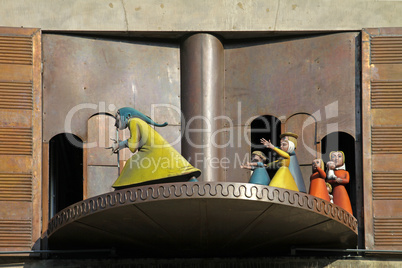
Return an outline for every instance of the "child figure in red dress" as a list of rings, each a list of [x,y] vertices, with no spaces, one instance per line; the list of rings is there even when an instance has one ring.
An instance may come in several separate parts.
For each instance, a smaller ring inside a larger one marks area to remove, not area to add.
[[[350,199],[344,185],[348,184],[350,180],[349,173],[345,169],[345,157],[343,151],[334,151],[330,153],[330,159],[334,162],[336,167],[334,171],[336,178],[334,179],[329,179],[328,181],[332,186],[332,190],[333,200],[334,204],[338,205],[348,212],[353,215]]]
[[[324,170],[324,164],[322,160],[323,159],[314,159],[312,165],[312,169],[313,173],[310,177],[310,185],[309,194],[325,200],[329,202],[330,200],[329,194],[326,186],[325,177],[326,179],[326,174]]]

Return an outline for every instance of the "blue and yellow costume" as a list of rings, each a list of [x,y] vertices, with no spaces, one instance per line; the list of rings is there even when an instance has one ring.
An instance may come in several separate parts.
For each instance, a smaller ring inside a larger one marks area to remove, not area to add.
[[[289,189],[290,190],[299,191],[299,190],[295,181],[289,169],[290,159],[290,155],[282,150],[276,147],[271,150],[273,150],[281,157],[280,159],[274,162],[269,163],[267,167],[278,166],[279,168],[272,179],[269,185],[270,186],[281,188]]]

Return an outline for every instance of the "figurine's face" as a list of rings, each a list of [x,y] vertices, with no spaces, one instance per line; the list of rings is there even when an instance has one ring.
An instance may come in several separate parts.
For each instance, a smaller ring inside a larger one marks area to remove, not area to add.
[[[119,129],[119,130],[123,130],[125,129],[125,125],[123,121],[122,123],[121,117],[119,113],[118,112],[116,116],[115,127]]]
[[[282,139],[281,141],[280,148],[282,151],[287,152],[289,148],[289,144],[288,144],[287,140]]]
[[[335,163],[336,167],[339,167],[343,165],[343,160],[344,162],[343,155],[341,152],[335,152],[331,154],[331,160]]]
[[[335,162],[333,161],[328,161],[327,164],[327,168],[332,169],[336,168],[335,167]]]
[[[314,169],[315,169],[321,166],[321,160],[320,159],[317,159],[313,160],[313,161],[312,165]]]

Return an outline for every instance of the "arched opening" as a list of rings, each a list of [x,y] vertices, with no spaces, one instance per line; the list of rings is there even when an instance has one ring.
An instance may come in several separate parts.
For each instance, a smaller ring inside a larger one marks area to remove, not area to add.
[[[69,133],[63,133],[55,136],[49,141],[49,175],[50,179],[49,184],[50,197],[49,202],[50,218],[54,216],[60,210],[83,199],[83,144],[81,139],[74,135]]]
[[[349,172],[350,180],[349,184],[345,186],[350,198],[352,206],[353,212],[356,213],[357,188],[356,179],[355,149],[355,142],[354,138],[350,135],[346,133],[342,132],[334,132],[324,137],[321,141],[321,152],[323,161],[325,162],[329,161],[329,155],[331,151],[343,151],[345,155],[345,162],[346,170]]]
[[[281,121],[277,118],[273,116],[269,115],[263,115],[265,116],[260,116],[253,120],[250,125],[251,129],[251,152],[258,150],[263,152],[267,156],[268,162],[273,162],[275,157],[276,153],[262,145],[260,141],[261,138],[265,138],[267,140],[271,140],[271,143],[275,145],[275,146],[279,146],[280,139],[279,137],[281,133]],[[275,171],[271,170],[267,170],[271,178],[275,175]]]

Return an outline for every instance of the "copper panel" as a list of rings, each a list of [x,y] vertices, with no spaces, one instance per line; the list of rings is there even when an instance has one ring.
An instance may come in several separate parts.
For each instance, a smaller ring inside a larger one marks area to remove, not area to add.
[[[382,125],[387,126],[398,126],[402,125],[402,124],[398,124],[398,121],[400,117],[400,113],[402,112],[402,109],[371,109],[370,111],[372,115],[371,120],[373,126],[378,126]]]
[[[296,113],[307,113],[315,116],[318,122],[317,139],[319,140],[328,134],[327,125],[337,123],[337,131],[343,131],[355,137],[356,120],[355,116],[356,106],[355,100],[356,78],[356,59],[358,44],[358,33],[342,33],[295,39],[279,39],[243,44],[227,45],[225,52],[225,94],[226,98],[225,113],[235,122],[239,121],[236,110],[232,108],[234,104],[241,102],[243,107],[240,124],[244,125],[250,118],[259,115],[272,115],[278,118],[285,119]]]
[[[109,192],[113,191],[112,185],[116,180],[118,176],[118,170],[116,162],[116,166],[87,166],[87,193],[86,197],[88,198],[103,194]]]
[[[0,163],[3,163],[3,165],[0,165],[0,172],[5,173],[7,173],[11,171],[18,173],[27,173],[31,172],[33,160],[31,156],[17,155],[0,155]]]
[[[402,107],[402,81],[371,81],[371,107],[374,109],[380,109],[382,108],[387,109],[394,108],[398,109],[398,108]]]
[[[0,117],[2,120],[2,126],[7,127],[28,128],[31,126],[32,122],[32,118],[33,118],[31,113],[27,114],[26,111],[20,110],[14,110],[7,109],[3,110],[0,110]]]
[[[395,79],[401,72],[401,68],[400,64],[372,64],[370,65],[372,81],[375,82],[386,82],[384,81],[375,81],[378,80],[395,80]],[[397,82],[399,81],[395,81],[393,82]]]
[[[10,64],[33,65],[33,49],[32,51],[33,41],[30,36],[0,36],[0,64]]]
[[[41,32],[37,29],[11,29],[1,28],[0,33],[0,133],[0,159],[1,163],[0,172],[1,204],[0,213],[2,232],[7,232],[0,236],[1,250],[13,251],[18,250],[27,250],[40,248],[41,222],[41,196],[42,190],[41,186],[42,136],[42,116],[41,51]]]
[[[394,154],[372,154],[371,158],[372,162],[371,167],[372,167],[372,171],[370,174],[370,182],[372,182],[372,172],[397,172],[402,171],[402,168],[399,161],[400,155]]]
[[[87,150],[87,165],[89,166],[93,165],[106,166],[117,166],[117,158],[115,154],[111,154],[111,151],[104,148],[112,146],[113,142],[111,139],[116,140],[116,127],[114,127],[115,122],[115,118],[111,116],[102,114],[91,117],[88,121],[88,139],[86,144]]]
[[[372,36],[379,35],[386,35],[390,36],[397,35],[402,35],[402,28],[400,27],[385,27],[383,28],[372,28],[372,35]],[[371,30],[371,29],[367,29],[370,30]]]
[[[374,242],[375,247],[379,249],[392,249],[396,250],[402,246],[402,233],[400,232],[402,223],[402,217],[387,218],[383,218],[375,217],[374,220],[375,237]]]
[[[2,251],[9,251],[11,252],[17,250],[27,250],[31,249],[33,237],[32,232],[33,227],[32,224],[32,202],[12,202],[0,201],[0,247]]]
[[[372,140],[371,138],[372,149],[372,154],[402,154],[402,145],[400,142],[402,139],[402,126],[373,125],[371,131]]]
[[[371,64],[393,64],[402,63],[402,36],[372,36],[371,41],[370,39],[371,45]]]
[[[225,158],[221,159],[218,164],[223,166],[225,170],[226,174],[226,180],[232,182],[240,182],[245,183],[249,182],[251,175],[251,170],[243,169],[239,166],[251,160],[251,136],[250,127],[235,126],[227,129],[226,136],[227,136],[226,140],[228,144],[226,148],[226,153]]]
[[[0,72],[0,79],[1,81],[5,81],[12,82],[10,81],[23,82],[29,82],[33,80],[32,67],[33,66],[23,65],[14,65],[0,64],[0,68],[3,72]]]
[[[32,48],[33,54],[32,77],[33,83],[33,103],[32,120],[33,142],[33,153],[32,176],[32,185],[33,183],[32,192],[33,196],[32,203],[32,249],[37,250],[41,248],[41,239],[42,219],[41,201],[42,189],[42,115],[42,59],[42,51],[41,32],[39,29],[35,29],[32,38],[33,43]]]
[[[87,198],[102,194],[114,190],[111,186],[118,176],[118,165],[117,161],[118,159],[116,154],[112,154],[110,150],[106,150],[105,148],[110,146],[114,143],[111,139],[117,140],[116,133],[116,129],[114,126],[115,118],[108,115],[101,114],[91,117],[88,121],[88,140],[85,144],[86,150],[84,157],[86,157],[85,165],[86,173],[85,178],[86,182],[84,186],[85,188],[85,198]]]
[[[306,114],[295,114],[286,120],[285,125],[285,131],[294,133],[298,135],[296,152],[299,160],[298,159],[299,164],[304,165],[311,165],[313,160],[317,158],[318,154],[316,146],[317,141],[316,138],[317,128],[316,130],[317,124],[316,120],[313,116]]]
[[[30,202],[32,199],[32,174],[28,173],[0,173],[0,201],[25,201]]]
[[[58,213],[49,223],[49,245],[51,249],[104,248],[114,247],[119,255],[127,253],[132,257],[181,257],[246,256],[266,256],[282,250],[288,253],[291,246],[306,247],[343,248],[352,248],[356,246],[357,230],[356,219],[336,205],[305,194],[272,187],[238,183],[198,182],[200,183],[186,183],[164,184],[130,188],[112,192],[77,203]]]
[[[33,136],[32,129],[30,128],[3,127],[0,127],[0,155],[32,155],[33,147]]]
[[[41,233],[45,233],[48,223],[49,215],[50,217],[49,210],[49,177],[49,143],[43,143],[42,150],[42,202],[41,206],[42,208],[42,228]]]
[[[391,172],[373,172],[373,200],[402,200],[402,171],[397,171]],[[389,214],[392,215],[394,214]]]
[[[31,232],[32,234],[32,222],[30,219],[20,220],[16,220],[0,219],[0,247],[5,251],[10,251],[10,254],[16,248],[30,248],[32,239]]]
[[[26,109],[31,110],[33,107],[32,83],[24,83],[0,82],[0,95],[3,97],[0,101],[0,108],[3,109],[22,109],[22,110]]]
[[[389,215],[401,215],[402,213],[402,208],[400,205],[400,198],[395,198],[393,201],[392,198],[388,199],[383,198],[385,199],[379,200],[378,198],[376,202],[373,202],[373,206],[374,218],[384,218],[388,217],[389,219]]]
[[[374,242],[374,234],[372,216],[373,218],[372,211],[372,173],[371,175],[373,161],[372,160],[371,144],[370,140],[371,134],[371,105],[370,101],[371,97],[371,90],[370,53],[370,36],[366,31],[362,31],[362,151],[363,155],[362,159],[363,169],[363,189],[364,204],[365,208],[364,211],[365,245],[366,248],[373,248]]]
[[[43,36],[44,68],[43,74],[44,80],[43,90],[44,94],[44,133],[43,140],[47,141],[56,134],[64,132],[70,132],[87,141],[87,120],[93,115],[100,112],[106,112],[114,115],[118,108],[127,106],[133,107],[150,116],[157,122],[167,122],[178,126],[181,121],[179,112],[180,108],[180,74],[178,45],[173,43],[160,43],[108,40],[48,34]],[[161,108],[161,106],[175,108]]]

